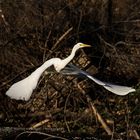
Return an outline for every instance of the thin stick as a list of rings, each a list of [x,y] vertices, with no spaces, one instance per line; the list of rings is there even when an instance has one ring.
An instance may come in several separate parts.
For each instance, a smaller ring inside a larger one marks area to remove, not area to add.
[[[11,79],[6,81],[6,82],[3,83],[5,84],[0,85],[0,90],[6,85],[15,79],[19,76],[29,70],[27,69],[24,70],[15,76]]]
[[[69,28],[56,42],[53,46],[50,53],[49,52],[49,56],[48,54],[44,61],[48,59],[51,55],[52,53],[58,49],[57,45],[71,32],[73,28],[73,27]]]
[[[53,44],[52,51],[55,47],[56,49],[56,47],[68,34],[72,31],[73,27],[69,28],[57,41],[54,45]]]
[[[138,140],[140,140],[140,136],[138,134],[136,130],[131,131],[133,132],[134,137]]]
[[[95,104],[94,106],[92,102],[89,102],[89,103],[94,114],[97,118],[98,120],[101,124],[107,133],[108,135],[112,135],[113,134],[111,130],[107,125],[100,114],[98,112],[95,106]]]
[[[68,95],[65,102],[64,110],[64,114],[66,114],[66,106],[70,96],[70,94],[68,94]],[[64,115],[64,120],[68,131],[70,134],[70,128],[68,124],[66,119],[66,115]]]
[[[48,34],[47,38],[45,42],[45,49],[43,55],[43,63],[45,61],[46,53],[48,44],[47,44],[49,39],[52,32],[52,30],[50,30]]]
[[[33,132],[29,131],[26,131],[21,133],[14,139],[17,140],[21,135],[26,134],[31,134],[29,135],[33,134],[37,134],[47,136],[51,138],[55,138],[65,140],[69,140],[67,139],[62,137],[49,134],[41,132],[31,131]]]
[[[88,102],[95,116],[95,118],[96,116],[98,120],[101,124],[104,129],[107,133],[108,135],[112,135],[113,133],[109,127],[103,119],[102,117],[97,110],[95,106],[92,102],[91,98],[86,94],[84,90],[83,91],[79,84],[78,83],[78,88],[80,88],[82,92],[86,97],[87,98],[87,102]]]
[[[35,128],[37,128],[43,125],[48,122],[49,122],[49,119],[44,119],[46,120],[40,121],[40,122],[36,124],[29,128],[31,129],[31,130]]]

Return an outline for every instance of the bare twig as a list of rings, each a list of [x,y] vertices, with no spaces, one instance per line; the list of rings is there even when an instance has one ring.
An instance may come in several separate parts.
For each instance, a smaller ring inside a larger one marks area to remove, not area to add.
[[[89,103],[94,114],[97,118],[98,120],[101,124],[104,129],[107,133],[108,135],[112,135],[113,134],[111,130],[105,122],[102,117],[97,110],[94,104],[90,101],[89,102]]]
[[[57,41],[57,42],[53,45],[52,50],[56,48],[56,47],[68,34],[72,31],[73,27],[69,28]]]
[[[26,131],[21,133],[14,139],[17,140],[21,135],[26,134],[37,134],[47,136],[51,138],[57,138],[63,140],[67,140],[67,139],[62,137],[49,134],[41,132],[31,131]]]
[[[47,45],[48,41],[50,36],[52,32],[52,30],[50,30],[48,34],[47,38],[45,42],[45,49],[43,55],[43,63],[45,60],[46,55]]]
[[[98,34],[99,39],[103,42],[104,42],[104,44],[110,47],[116,52],[115,46],[109,43],[103,39],[101,35]]]
[[[0,127],[0,138],[4,138],[6,137],[11,138],[11,136],[13,137],[17,137],[14,139],[18,139],[21,135],[26,134],[30,135],[31,134],[37,134],[42,135],[53,138],[58,138],[62,139],[66,140],[64,139],[67,139],[59,136],[57,136],[50,134],[47,133],[51,133],[55,132],[57,134],[63,133],[65,132],[63,128],[34,128],[32,131],[30,128],[18,127]]]
[[[83,15],[82,17],[82,10],[80,13],[79,21],[77,29],[77,37],[79,41],[79,35],[78,37],[80,26],[82,19]]]
[[[87,97],[87,100],[94,114],[97,118],[98,120],[101,124],[104,129],[107,133],[108,135],[112,135],[113,133],[109,127],[103,119],[102,117],[97,110],[95,106],[92,102],[90,97],[86,94],[84,90],[81,90],[83,94]],[[78,83],[78,87],[81,89],[80,85]]]
[[[44,119],[46,120],[40,121],[40,122],[36,124],[29,128],[31,129],[31,130],[35,128],[37,128],[43,125],[48,122],[49,122],[49,119]]]
[[[56,42],[53,46],[50,53],[45,60],[47,60],[53,52],[57,50],[59,48],[57,47],[60,42],[73,30],[73,27],[70,28],[56,41]]]
[[[136,130],[131,131],[133,132],[133,136],[138,140],[140,140],[140,136],[138,134]]]
[[[66,114],[66,109],[66,105],[69,99],[70,95],[69,93],[66,99],[64,109],[64,113]],[[65,115],[64,114],[64,118],[67,129],[70,134],[70,129],[66,119],[66,115]]]
[[[3,82],[5,83],[0,86],[0,90],[6,85],[11,82],[19,76],[29,70],[27,69],[24,70],[15,76],[11,79],[6,81],[7,82]]]
[[[8,22],[7,22],[3,13],[2,9],[0,9],[0,16],[3,20],[3,21],[7,27],[8,26],[9,26]]]
[[[115,46],[115,47],[119,45],[124,45],[131,46],[138,45],[138,43],[129,43],[122,41],[117,42],[114,46]]]

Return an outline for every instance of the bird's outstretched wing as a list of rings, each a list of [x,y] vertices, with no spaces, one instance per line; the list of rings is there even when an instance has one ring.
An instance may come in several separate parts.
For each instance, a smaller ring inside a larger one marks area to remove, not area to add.
[[[64,67],[66,68],[62,70],[61,73],[65,75],[81,75],[85,76],[93,81],[99,85],[103,86],[104,88],[113,93],[117,95],[124,96],[122,95],[126,95],[131,92],[135,92],[136,91],[135,89],[131,87],[118,85],[110,83],[104,82],[92,76],[86,72],[71,64],[67,65],[70,67]]]

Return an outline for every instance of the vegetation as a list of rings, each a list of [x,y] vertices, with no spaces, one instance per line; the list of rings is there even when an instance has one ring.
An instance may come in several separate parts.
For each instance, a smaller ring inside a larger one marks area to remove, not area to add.
[[[0,136],[4,139],[31,139],[35,138],[44,139],[48,138],[65,139],[79,139],[85,137],[88,139],[140,139],[140,50],[140,1],[122,0],[97,0],[59,0],[55,1],[51,0],[24,0],[20,1],[16,0],[1,0],[0,5],[0,71],[0,128]],[[78,52],[72,63],[94,75],[104,81],[135,87],[138,91],[125,96],[117,96],[107,91],[84,77],[66,76],[57,73],[43,74],[37,88],[29,102],[12,100],[4,94],[12,84],[26,77],[46,60],[55,57],[66,58],[69,54],[73,46],[76,42],[81,42],[92,45],[92,48]]]

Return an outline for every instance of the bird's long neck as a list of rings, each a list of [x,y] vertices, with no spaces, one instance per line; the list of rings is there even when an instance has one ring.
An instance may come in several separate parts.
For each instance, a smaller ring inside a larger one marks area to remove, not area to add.
[[[53,64],[55,60],[53,59],[51,59],[47,61],[34,71],[30,76],[34,79],[36,79],[34,80],[38,82],[39,79],[42,74],[46,69],[52,65],[53,65]]]
[[[80,48],[76,47],[78,48],[74,47],[72,50],[71,54],[66,58],[62,60],[65,65],[66,65],[72,60],[75,55],[76,51]],[[65,67],[65,66],[64,65],[64,67]]]

